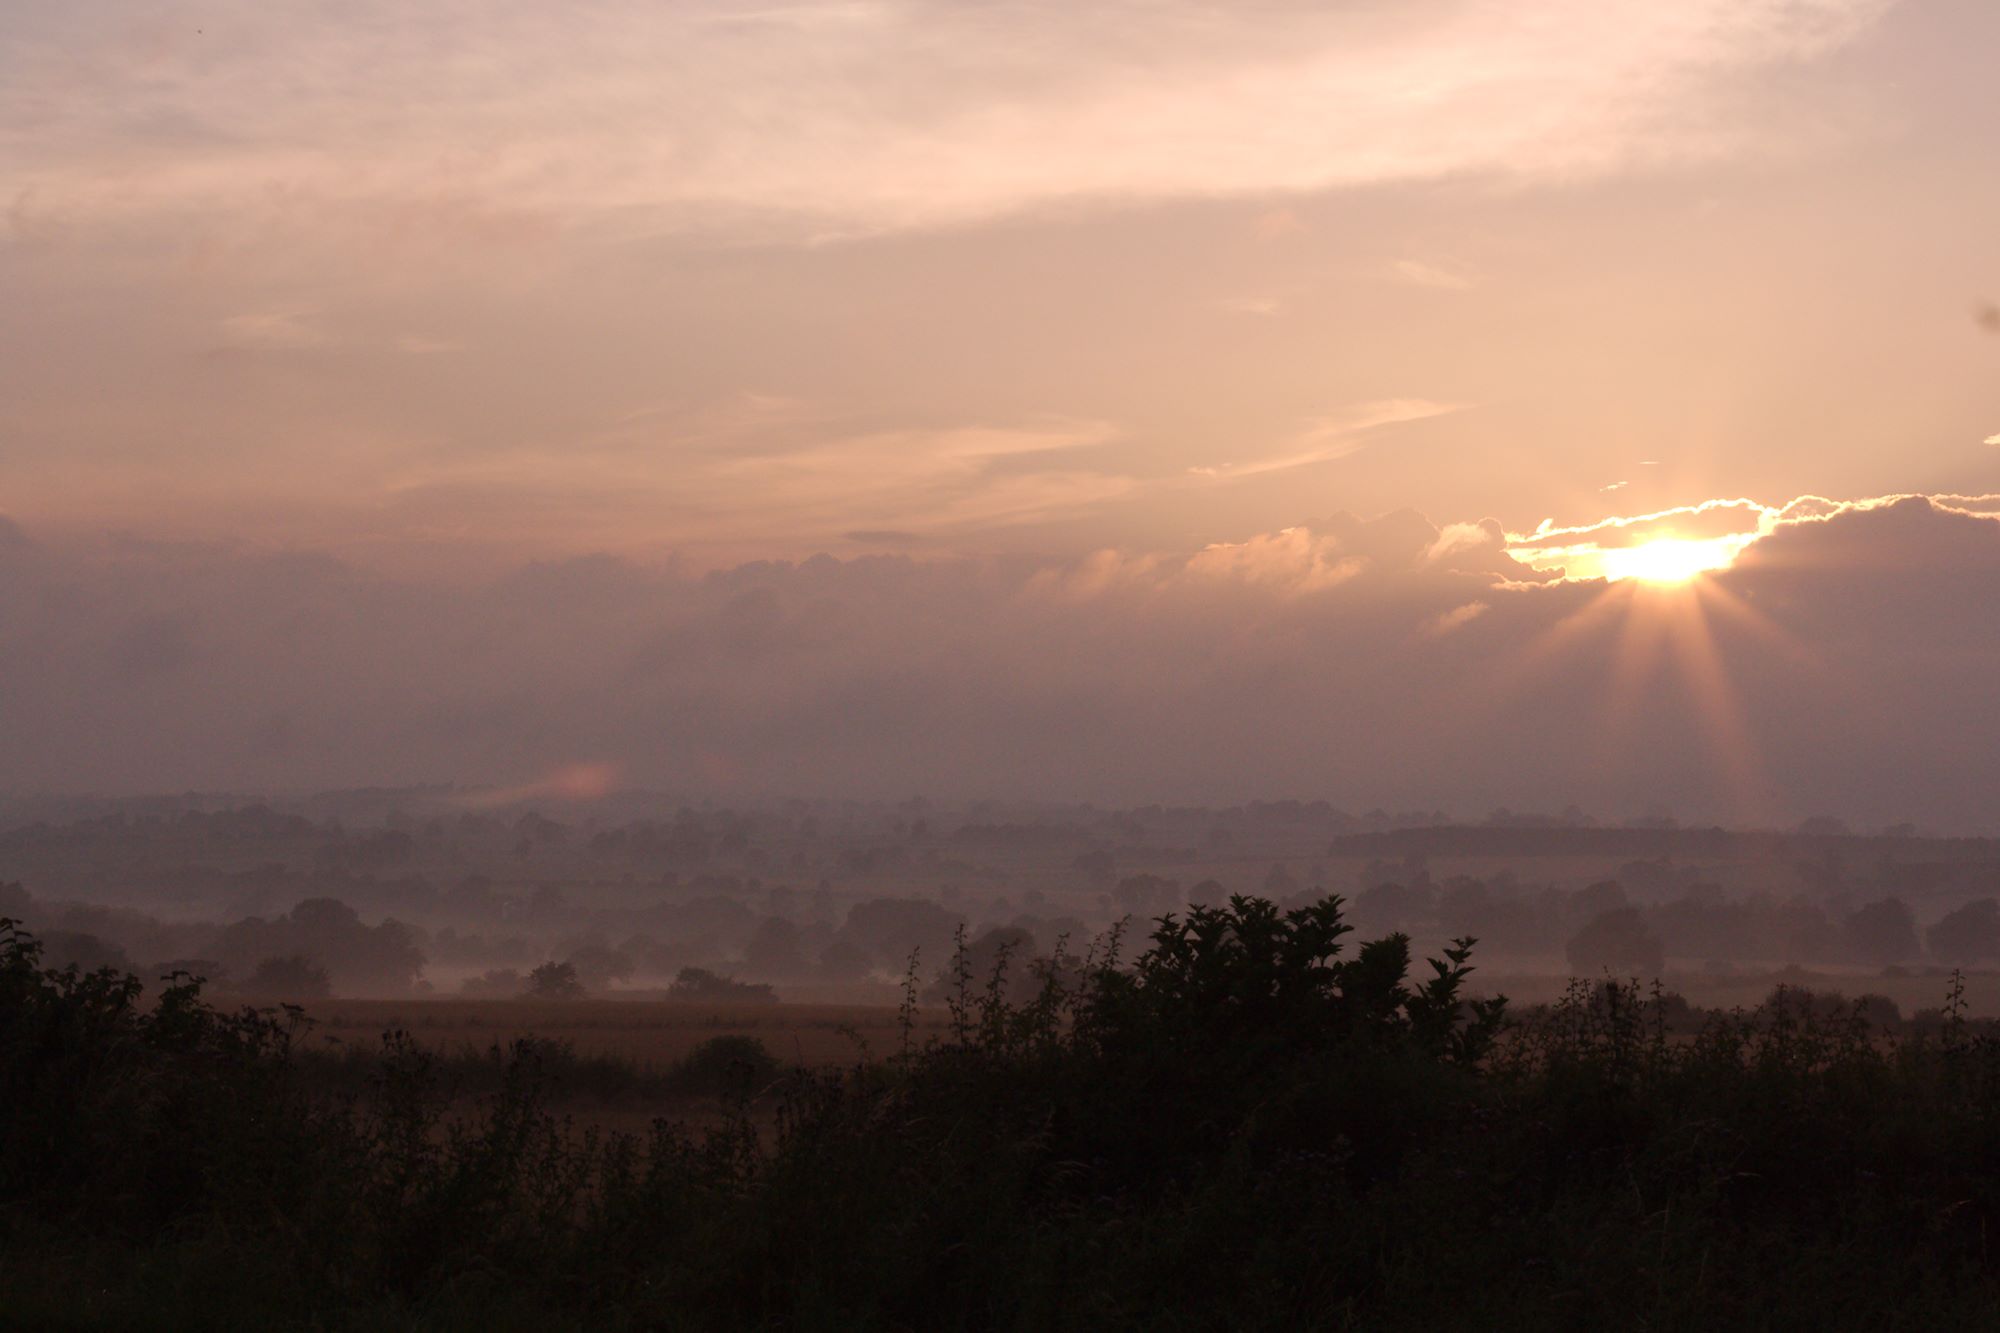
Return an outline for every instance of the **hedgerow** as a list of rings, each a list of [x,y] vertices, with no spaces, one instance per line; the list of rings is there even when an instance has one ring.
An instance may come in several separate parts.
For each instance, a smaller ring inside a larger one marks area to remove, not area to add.
[[[1521,1015],[1467,994],[1474,941],[1460,940],[1413,979],[1407,939],[1394,935],[1349,949],[1338,898],[1290,911],[1241,897],[1162,920],[1130,961],[1115,934],[1079,956],[954,966],[944,1036],[915,1041],[916,968],[902,1049],[844,1070],[780,1070],[754,1042],[716,1045],[668,1076],[620,1078],[560,1047],[527,1040],[481,1057],[441,1055],[392,1032],[376,1054],[329,1059],[302,1049],[299,1011],[215,1009],[185,976],[150,994],[129,974],[45,969],[33,938],[0,922],[0,1316],[26,1326],[630,1328],[1848,1327],[1967,1326],[2000,1314],[1989,1228],[2000,1202],[2000,1049],[1952,1003],[1937,1027],[1889,1035],[1850,1010],[1780,992],[1756,1011],[1710,1015],[1691,1032],[1663,995],[1627,982],[1581,983],[1558,1005]],[[639,1098],[703,1088],[718,1108],[700,1131],[662,1120],[637,1137],[578,1128],[555,1111],[565,1079]],[[1037,977],[1021,1002],[1013,967]]]

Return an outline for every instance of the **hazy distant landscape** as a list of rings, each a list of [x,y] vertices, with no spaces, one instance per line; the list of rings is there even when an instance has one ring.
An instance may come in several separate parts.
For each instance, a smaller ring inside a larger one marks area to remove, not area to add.
[[[341,0],[341,4],[0,0],[0,1330],[914,1333],[1067,1330],[1931,1330],[2000,1328],[2000,34],[1994,0],[581,0]]]
[[[1724,1307],[1754,1320],[1978,1322],[2000,1302],[1982,1242],[2000,1091],[2000,841],[1810,825],[1782,833],[1500,814],[1474,824],[1297,802],[1123,810],[796,801],[731,810],[624,797],[614,810],[513,808],[444,792],[369,792],[258,802],[196,797],[41,803],[0,834],[0,1195],[10,1308],[34,1327],[1100,1327],[1163,1315],[1200,1327],[1294,1323],[1426,1327],[1503,1293],[1512,1312],[1479,1324],[1703,1324]]]
[[[301,1003],[334,997],[512,999],[533,993],[537,967],[567,964],[580,995],[633,1000],[740,998],[807,1003],[894,1004],[910,967],[927,988],[942,976],[959,933],[980,958],[1005,945],[1021,963],[1102,935],[1246,893],[1292,908],[1338,894],[1358,931],[1407,934],[1421,951],[1465,935],[1481,941],[1482,973],[1518,996],[1549,997],[1571,976],[1660,977],[1695,1002],[1739,1003],[1778,981],[1935,1007],[1940,977],[1960,968],[1974,1013],[2000,1012],[2000,986],[1985,979],[2000,962],[2000,839],[1924,837],[1908,826],[1862,833],[1823,817],[1788,832],[1677,827],[1670,818],[1607,826],[1579,812],[1450,823],[1434,812],[1348,814],[1322,802],[1274,801],[1227,808],[954,807],[917,799],[895,804],[799,800],[743,807],[679,804],[634,793],[588,805],[492,804],[442,791],[368,791],[268,803],[193,797],[18,805],[0,834],[6,912],[39,934],[52,964],[200,973],[213,993]]]

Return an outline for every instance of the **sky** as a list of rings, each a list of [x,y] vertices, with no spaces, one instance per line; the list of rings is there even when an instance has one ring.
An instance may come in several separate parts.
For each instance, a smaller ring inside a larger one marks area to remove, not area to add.
[[[2000,830],[2000,502],[2000,103],[1990,95],[2000,9],[1983,0],[1421,0],[1415,3],[650,3],[0,4],[0,789],[112,791],[424,781],[523,785],[570,764],[713,792],[1223,800],[1290,794],[1367,805],[1599,809],[1776,823],[1814,813]]]

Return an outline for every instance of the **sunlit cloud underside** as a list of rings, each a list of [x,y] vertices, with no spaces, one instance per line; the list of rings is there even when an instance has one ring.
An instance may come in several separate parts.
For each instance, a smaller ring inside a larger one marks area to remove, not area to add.
[[[1634,516],[1610,517],[1589,525],[1558,527],[1546,523],[1529,534],[1509,534],[1509,553],[1536,572],[1575,579],[1601,579],[1671,586],[1685,584],[1699,576],[1727,569],[1750,544],[1771,531],[1792,507],[1774,508],[1744,499],[1712,501]]]
[[[1846,503],[1808,495],[1778,507],[1744,499],[1717,499],[1640,515],[1609,517],[1587,526],[1558,527],[1546,522],[1529,534],[1507,534],[1508,554],[1539,574],[1577,580],[1634,581],[1649,585],[1678,586],[1730,569],[1754,544],[1785,526],[1821,522],[1834,514],[1880,510],[1918,497],[1896,495]],[[2000,513],[2000,496],[1936,495],[1922,498],[1948,512],[1990,517]]]

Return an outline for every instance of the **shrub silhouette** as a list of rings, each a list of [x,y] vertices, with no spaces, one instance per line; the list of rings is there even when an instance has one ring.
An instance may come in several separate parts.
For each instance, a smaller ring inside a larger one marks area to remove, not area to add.
[[[776,994],[769,984],[740,982],[700,967],[683,967],[666,991],[667,999],[709,1002],[743,1002],[766,1003],[775,1002]]]
[[[93,934],[73,931],[50,931],[39,937],[43,952],[51,961],[61,966],[76,966],[80,971],[89,972],[108,968],[123,972],[132,971],[132,964],[123,949]]]
[[[1661,943],[1648,927],[1639,909],[1627,906],[1613,908],[1597,914],[1565,945],[1565,954],[1573,975],[1586,975],[1606,971],[1620,974],[1659,975],[1664,967],[1664,953]]]
[[[747,1094],[769,1084],[780,1076],[780,1064],[760,1040],[746,1035],[725,1035],[708,1039],[695,1048],[675,1069],[672,1076],[677,1085],[690,1090]]]
[[[510,998],[521,996],[528,992],[530,981],[517,970],[512,968],[491,969],[476,976],[467,978],[460,984],[460,993],[469,997]]]
[[[393,1031],[375,1055],[309,1055],[297,1049],[298,1010],[217,1012],[181,977],[148,1006],[130,975],[44,967],[37,942],[0,921],[0,1295],[19,1326],[155,1326],[173,1309],[242,1327],[1463,1327],[1469,1321],[1588,1327],[1993,1327],[2000,1295],[1988,1234],[2000,1217],[2000,1048],[1953,994],[1934,1024],[1890,1036],[1858,1010],[1781,989],[1755,1011],[1709,1015],[1689,1034],[1671,997],[1620,983],[1578,983],[1561,1003],[1520,1014],[1465,995],[1472,941],[1457,941],[1415,979],[1401,935],[1349,946],[1337,898],[1294,909],[1239,897],[1161,921],[1134,960],[1112,939],[1040,963],[1034,996],[1016,1004],[1004,959],[983,976],[956,964],[945,1033],[875,1064],[783,1075],[753,1040],[723,1036],[659,1079],[723,1093],[712,1127],[698,1132],[661,1121],[641,1137],[569,1129],[548,1100],[564,1080],[643,1088],[559,1045],[527,1040],[473,1059],[438,1054]]]
[[[1848,954],[1853,960],[1880,965],[1894,963],[1916,957],[1919,949],[1913,913],[1901,900],[1886,898],[1860,906],[1845,921],[1842,928]]]
[[[582,998],[586,991],[575,966],[567,962],[549,961],[535,968],[529,973],[526,993],[532,998],[562,1000]]]
[[[1969,963],[2000,956],[2000,903],[1991,898],[1982,898],[1969,903],[1945,915],[1926,932],[1926,941],[1933,956],[1946,961]]]
[[[628,953],[602,945],[590,944],[578,948],[571,952],[566,961],[573,968],[585,991],[599,991],[611,988],[614,984],[628,980],[635,970],[635,963]]]

